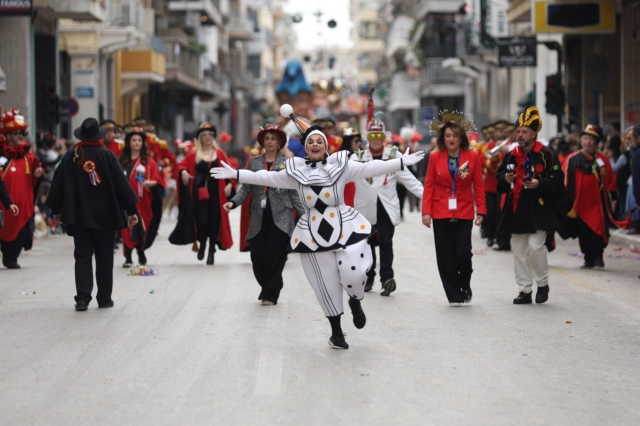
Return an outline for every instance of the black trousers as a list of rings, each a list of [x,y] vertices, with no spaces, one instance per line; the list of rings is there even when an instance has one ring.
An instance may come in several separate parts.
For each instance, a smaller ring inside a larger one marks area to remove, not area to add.
[[[9,241],[0,241],[0,249],[3,255],[3,265],[6,266],[16,262],[25,244],[25,241],[29,234],[28,229],[30,225],[28,222],[20,231],[17,235],[16,239]]]
[[[472,250],[471,237],[473,222],[469,220],[460,220],[451,223],[448,219],[434,219],[433,224],[437,263],[440,277],[447,297],[450,303],[463,303],[463,290],[470,289],[470,281],[472,273]]]
[[[579,218],[578,219],[578,238],[581,251],[584,255],[585,263],[592,263],[597,259],[603,259],[604,249],[606,246],[602,237],[594,232],[588,225]]]
[[[487,238],[491,240],[497,238],[497,230],[499,222],[500,216],[500,195],[496,193],[489,192],[485,192],[486,198],[487,215],[485,217],[483,223]]]
[[[405,186],[400,183],[396,184],[396,188],[399,200],[400,208],[400,212],[401,218],[404,218],[403,212],[406,196],[407,198],[407,190]]]
[[[377,260],[375,246],[378,245],[380,253],[380,281],[384,282],[389,279],[394,278],[393,263],[394,258],[393,247],[393,239],[395,228],[380,199],[378,197],[377,202],[377,224],[373,225],[377,228],[377,233],[369,237],[371,250],[372,250],[373,262],[371,269],[367,273],[367,277],[373,279],[376,275],[376,268]]]
[[[276,303],[283,287],[283,280],[282,273],[287,259],[289,239],[288,235],[277,227],[271,218],[264,218],[261,229],[257,235],[247,241],[250,247],[250,253],[254,275],[262,289],[258,299],[261,300],[267,300]]]
[[[196,212],[197,240],[202,244],[206,244],[207,239],[211,240],[209,250],[215,251],[215,246],[217,242],[221,224],[221,214],[218,193],[216,192],[210,196],[210,199],[196,202]]]
[[[88,303],[92,300],[93,280],[92,258],[95,253],[96,269],[96,281],[98,289],[96,299],[99,305],[108,303],[111,299],[113,283],[113,268],[114,262],[113,245],[115,230],[103,230],[84,228],[75,228],[72,232],[74,240],[75,276],[77,293],[75,297],[76,301],[84,300]]]

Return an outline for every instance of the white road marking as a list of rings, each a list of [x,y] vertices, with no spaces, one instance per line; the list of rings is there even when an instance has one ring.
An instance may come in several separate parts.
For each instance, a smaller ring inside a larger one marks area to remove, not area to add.
[[[277,351],[263,351],[260,355],[254,391],[254,395],[267,396],[276,396],[280,395],[283,370],[283,352]]]
[[[267,328],[282,328],[286,327],[286,323],[288,314],[288,304],[283,304],[269,307],[269,314],[267,324]]]

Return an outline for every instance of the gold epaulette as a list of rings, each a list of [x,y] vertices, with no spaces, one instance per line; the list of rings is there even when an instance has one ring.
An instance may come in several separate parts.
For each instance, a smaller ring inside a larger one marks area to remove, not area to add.
[[[165,140],[158,140],[158,142],[161,148],[164,149],[168,149],[168,142]]]

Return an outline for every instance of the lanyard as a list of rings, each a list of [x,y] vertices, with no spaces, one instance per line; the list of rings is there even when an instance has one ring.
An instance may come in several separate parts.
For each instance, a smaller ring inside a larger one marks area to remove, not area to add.
[[[451,160],[450,156],[448,159],[448,166],[450,174],[452,178],[452,196],[456,195],[455,194],[456,178],[459,170],[460,154],[460,152],[456,160],[456,165],[455,170],[452,169]]]

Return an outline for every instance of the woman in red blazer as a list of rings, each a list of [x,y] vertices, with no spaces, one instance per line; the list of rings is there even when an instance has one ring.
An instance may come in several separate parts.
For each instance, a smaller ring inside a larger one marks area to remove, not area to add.
[[[474,125],[460,114],[447,114],[456,116],[434,125],[438,131],[437,150],[431,153],[424,188],[422,214],[423,224],[429,228],[433,224],[437,263],[444,289],[451,306],[457,306],[471,302],[472,296],[470,285],[472,270],[472,254],[471,235],[473,223],[480,227],[486,214],[485,194],[480,153],[468,149],[470,145],[465,129]]]

